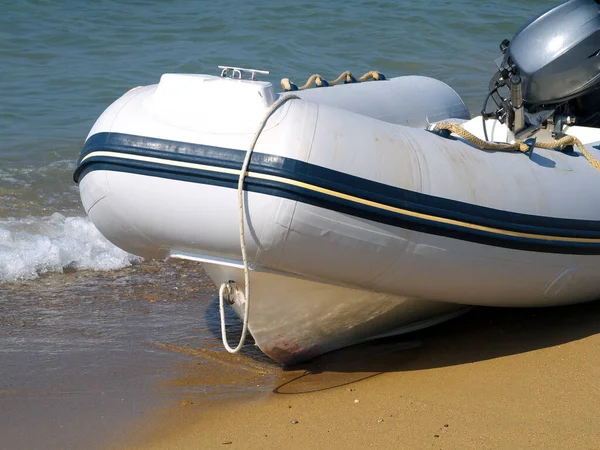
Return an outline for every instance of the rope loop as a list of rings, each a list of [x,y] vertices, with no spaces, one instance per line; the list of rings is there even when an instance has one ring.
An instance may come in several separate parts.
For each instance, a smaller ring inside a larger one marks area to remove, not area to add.
[[[225,322],[224,297],[227,290],[230,296],[233,289],[232,282],[222,283],[219,289],[219,307],[221,326],[221,332],[223,344],[226,350],[230,353],[238,353],[241,349],[245,341],[247,335],[250,311],[250,289],[249,264],[246,249],[244,229],[245,227],[244,212],[243,186],[247,171],[251,157],[257,142],[268,120],[278,108],[290,100],[299,99],[297,95],[290,95],[286,96],[282,96],[273,103],[266,112],[264,117],[260,123],[258,129],[246,154],[239,176],[237,190],[238,195],[239,227],[240,245],[242,257],[244,274],[244,313],[241,338],[234,349],[228,344]]]

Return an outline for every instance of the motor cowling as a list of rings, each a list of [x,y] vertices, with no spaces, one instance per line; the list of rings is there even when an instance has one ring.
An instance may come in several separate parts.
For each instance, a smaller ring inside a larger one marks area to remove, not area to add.
[[[514,37],[506,49],[502,66],[521,78],[523,100],[527,109],[535,109],[542,106],[555,105],[587,94],[600,87],[600,7],[599,0],[571,0],[546,12],[523,27]]]

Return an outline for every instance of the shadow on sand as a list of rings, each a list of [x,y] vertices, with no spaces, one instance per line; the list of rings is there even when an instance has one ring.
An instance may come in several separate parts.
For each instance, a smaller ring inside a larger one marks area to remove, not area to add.
[[[429,369],[475,362],[537,350],[578,340],[600,333],[600,301],[590,303],[562,307],[527,309],[489,308],[477,308],[458,319],[418,332],[359,345],[332,352],[307,363],[287,368],[281,384],[273,392],[281,394],[295,394],[320,391],[346,385],[387,372]]]

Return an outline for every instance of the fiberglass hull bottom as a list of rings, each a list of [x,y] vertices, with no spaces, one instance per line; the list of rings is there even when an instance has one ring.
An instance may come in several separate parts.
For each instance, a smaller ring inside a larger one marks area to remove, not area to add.
[[[293,364],[308,360],[327,352],[371,340],[405,333],[431,326],[456,317],[469,309],[465,306],[398,296],[355,289],[288,276],[267,271],[252,271],[250,276],[251,284],[249,329],[256,343],[263,353],[281,364]],[[243,293],[244,280],[243,269],[229,266],[203,263],[204,269],[218,286],[221,282],[234,281],[237,287],[233,306],[238,316],[243,317],[245,299]],[[236,337],[230,336],[231,342],[235,341]]]

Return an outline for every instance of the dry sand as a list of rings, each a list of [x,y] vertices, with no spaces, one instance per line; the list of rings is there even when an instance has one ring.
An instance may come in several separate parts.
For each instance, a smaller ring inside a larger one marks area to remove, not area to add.
[[[480,309],[450,323],[416,334],[339,351],[322,357],[307,365],[286,370],[275,367],[276,377],[271,391],[250,393],[247,399],[209,403],[190,397],[169,408],[157,410],[135,428],[125,445],[119,442],[119,448],[168,449],[237,449],[282,448],[288,449],[415,448],[599,449],[600,442],[600,302],[570,307],[530,310]],[[204,374],[190,364],[173,383],[206,385]],[[254,374],[260,381],[261,374],[258,368]]]

